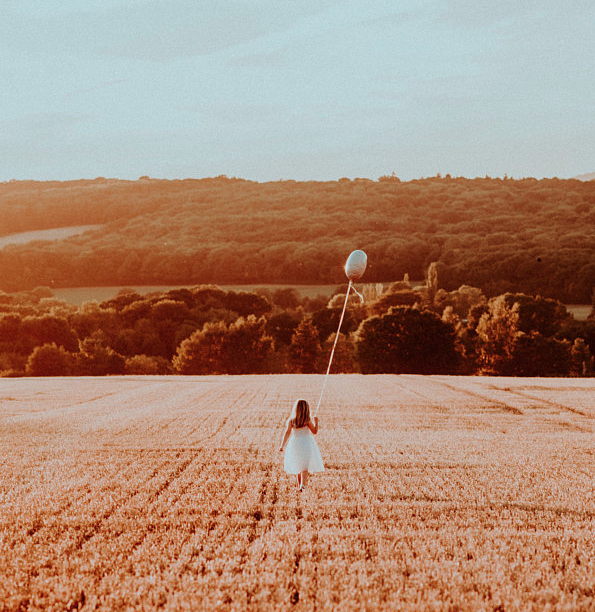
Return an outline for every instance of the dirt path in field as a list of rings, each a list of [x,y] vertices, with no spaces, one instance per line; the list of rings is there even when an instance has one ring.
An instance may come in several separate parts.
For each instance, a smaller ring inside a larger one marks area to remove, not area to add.
[[[595,579],[595,405],[595,382],[589,379],[520,379],[504,378],[331,375],[319,413],[321,426],[317,439],[327,468],[301,495],[284,471],[277,447],[293,401],[302,396],[315,406],[323,376],[283,376],[239,377],[150,377],[3,379],[0,394],[0,610],[86,609],[247,610],[461,610],[591,609]]]

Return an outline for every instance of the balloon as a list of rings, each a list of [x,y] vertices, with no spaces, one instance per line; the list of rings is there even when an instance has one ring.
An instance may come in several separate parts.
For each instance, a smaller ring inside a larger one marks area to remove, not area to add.
[[[349,256],[345,265],[345,272],[349,281],[355,281],[361,278],[365,271],[367,263],[367,256],[362,250],[354,250]]]

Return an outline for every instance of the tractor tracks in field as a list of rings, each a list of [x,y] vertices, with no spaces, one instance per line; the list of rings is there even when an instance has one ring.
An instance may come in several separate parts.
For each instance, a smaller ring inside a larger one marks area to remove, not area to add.
[[[588,419],[595,419],[594,415],[590,414],[579,409],[562,403],[538,397],[522,391],[509,388],[503,388],[493,387],[503,391],[505,391],[514,395],[534,401],[539,405],[540,404],[557,409],[562,412],[569,412],[575,415]]]
[[[241,465],[236,466],[236,477],[225,481],[231,484],[229,490],[219,492],[216,505],[211,504],[205,521],[188,534],[176,559],[169,573],[179,579],[186,573],[190,572],[196,577],[203,577],[207,580],[208,569],[213,560],[221,558],[221,552],[232,543],[233,548],[242,550],[238,558],[229,555],[226,570],[231,576],[243,575],[249,558],[251,548],[262,534],[272,527],[278,495],[278,480],[272,481],[272,466],[264,464],[253,466],[252,470],[263,470],[263,478],[260,483],[255,501],[244,505],[244,499],[250,496],[251,478],[242,478],[244,471]],[[229,524],[231,518],[234,526],[230,531]]]
[[[494,392],[508,395],[512,398],[515,398],[528,405],[522,410],[504,401],[495,399],[489,395],[450,384],[444,381],[434,381],[450,390],[460,392],[472,397],[484,400],[500,406],[505,410],[514,414],[522,415],[535,409],[542,409],[553,408],[560,412],[568,412],[574,415],[593,420],[595,416],[574,407],[555,401],[543,398],[523,391],[519,389],[494,385],[488,385],[489,392]],[[529,406],[528,400],[535,403]]]
[[[179,481],[190,467],[198,455],[194,455],[188,459],[184,459],[168,476],[164,482],[155,490],[147,500],[146,505],[147,510],[153,507],[159,500],[173,485]],[[150,515],[153,520],[148,520],[143,523],[143,527],[137,537],[131,540],[125,548],[126,553],[126,557],[132,564],[133,558],[142,547],[146,540],[155,532],[164,528],[156,527],[156,523],[159,518],[164,518],[161,514],[154,512]],[[184,496],[190,487],[194,484],[194,480],[189,480],[179,488],[175,495],[167,500],[167,507],[173,507]]]
[[[495,408],[505,413],[513,414],[518,416],[523,415],[523,411],[515,406],[481,393],[450,384],[440,380],[433,381],[433,383],[439,386],[447,389],[452,392],[460,393],[476,400],[478,399]]]
[[[570,414],[581,419],[593,420],[595,416],[584,411],[567,404],[537,396],[522,390],[509,387],[502,387],[494,384],[485,386],[485,390],[473,390],[438,379],[424,381],[424,386],[430,384],[461,396],[470,398],[471,402],[470,408],[475,411],[482,408],[481,404],[489,408],[493,407],[502,412],[517,416],[535,416],[539,414],[541,418],[548,418],[552,424],[565,429],[574,429],[582,432],[592,430],[574,422],[562,421],[559,417],[564,414]],[[414,389],[407,388],[413,393],[426,399],[435,405],[431,396]],[[482,403],[477,407],[477,399]],[[470,416],[471,412],[465,415]]]
[[[50,527],[47,523],[53,519],[58,519],[61,515],[65,515],[69,510],[78,506],[86,499],[91,500],[97,493],[92,489],[87,488],[76,496],[70,496],[61,504],[57,507],[38,512],[32,520],[31,524],[26,530],[22,532],[25,535],[27,540],[31,540],[39,532]],[[136,463],[135,459],[130,459],[122,469],[123,472],[133,469]]]
[[[272,529],[275,522],[279,493],[279,470],[274,470],[273,465],[264,465],[264,474],[260,484],[256,501],[246,511],[247,526],[245,530],[245,544],[239,559],[233,570],[233,574],[244,575],[249,562],[257,567],[266,561],[267,551],[260,552],[257,559],[252,558],[252,550]],[[252,590],[246,589],[246,605],[252,605]]]
[[[121,512],[125,515],[127,511],[131,510],[131,501],[145,492],[152,481],[159,477],[172,461],[170,456],[151,469],[149,475],[134,488],[114,500],[111,496],[108,507],[95,518],[82,528],[70,544],[43,565],[43,569],[48,572],[59,571],[58,566],[64,564],[76,564],[83,551],[90,543],[106,534],[111,541],[116,541],[121,533],[111,533],[109,526],[111,521]],[[198,455],[194,454],[190,457],[186,457],[176,464],[174,468],[169,470],[165,477],[143,502],[140,512],[150,507],[172,487],[183,475]],[[143,542],[152,530],[150,522],[144,521],[142,531],[126,547],[128,555],[132,554]],[[177,497],[183,494],[184,487]],[[176,458],[180,459],[180,452]],[[60,542],[56,542],[59,548]],[[188,483],[187,488],[192,483]]]
[[[241,572],[245,564],[249,554],[248,548],[256,540],[258,536],[270,530],[275,518],[278,499],[279,487],[279,475],[274,473],[273,466],[269,465],[264,468],[264,474],[259,488],[257,500],[246,512],[248,521],[246,538],[247,542],[247,548],[244,550],[236,571]]]
[[[212,560],[221,558],[221,550],[226,550],[232,542],[233,549],[240,552],[238,556],[228,555],[225,571],[231,576],[238,577],[258,566],[258,562],[264,562],[266,555],[255,560],[253,550],[263,536],[272,529],[274,523],[279,493],[279,476],[270,464],[255,465],[252,470],[262,470],[262,478],[252,502],[244,503],[244,499],[250,496],[249,487],[255,484],[250,477],[230,479],[230,490],[219,494],[216,506],[211,506],[210,513],[211,517],[201,529],[188,534],[170,573],[180,579],[183,574],[191,572],[196,576],[206,576],[208,571],[207,566]],[[249,589],[246,593],[249,605],[251,600],[251,593]],[[230,517],[235,526],[229,530]],[[242,468],[238,466],[238,477]]]
[[[142,493],[142,489],[138,488],[129,492],[117,500],[96,519],[89,526],[86,530],[78,536],[74,543],[64,551],[65,556],[72,555],[79,551],[92,539],[101,535],[103,526],[121,509],[125,509],[130,501]],[[160,474],[162,468],[169,464],[169,460],[165,460],[157,467],[153,468],[151,474],[143,483],[145,486]],[[171,483],[171,475],[175,473],[178,469],[174,470],[149,498],[158,497]]]
[[[225,427],[230,421],[235,426],[227,433],[227,437],[234,435],[244,424],[250,417],[249,409],[247,408],[260,393],[260,389],[255,389],[251,393],[245,392],[235,398],[226,408],[227,413],[210,433],[204,436],[192,441],[193,445],[199,446],[209,442],[216,438],[223,432]],[[192,438],[195,433],[205,429],[204,421],[187,432],[185,436],[186,439]],[[236,414],[232,413],[239,410],[241,411],[242,417],[238,419]],[[229,416],[234,416],[231,420]],[[196,419],[200,420],[199,415]],[[223,397],[228,396],[224,394]]]

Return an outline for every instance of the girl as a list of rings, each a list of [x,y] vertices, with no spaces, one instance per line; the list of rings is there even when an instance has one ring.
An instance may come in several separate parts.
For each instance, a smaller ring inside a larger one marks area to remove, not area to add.
[[[318,417],[311,419],[309,406],[306,400],[300,399],[295,402],[285,430],[279,452],[282,452],[287,444],[284,460],[284,469],[289,474],[296,474],[298,487],[301,492],[307,483],[309,473],[325,471],[321,455],[314,437],[318,430]]]

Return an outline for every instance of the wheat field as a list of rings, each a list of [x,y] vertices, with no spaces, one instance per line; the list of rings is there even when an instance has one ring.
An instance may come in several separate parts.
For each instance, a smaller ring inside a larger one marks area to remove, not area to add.
[[[595,610],[595,381],[588,379],[514,379],[506,378],[331,375],[321,409],[318,441],[327,470],[312,478],[303,494],[284,472],[278,446],[293,399],[304,397],[315,404],[322,385],[322,376],[284,375],[233,377],[138,377],[2,379],[0,389],[0,610],[354,610],[493,610]]]

